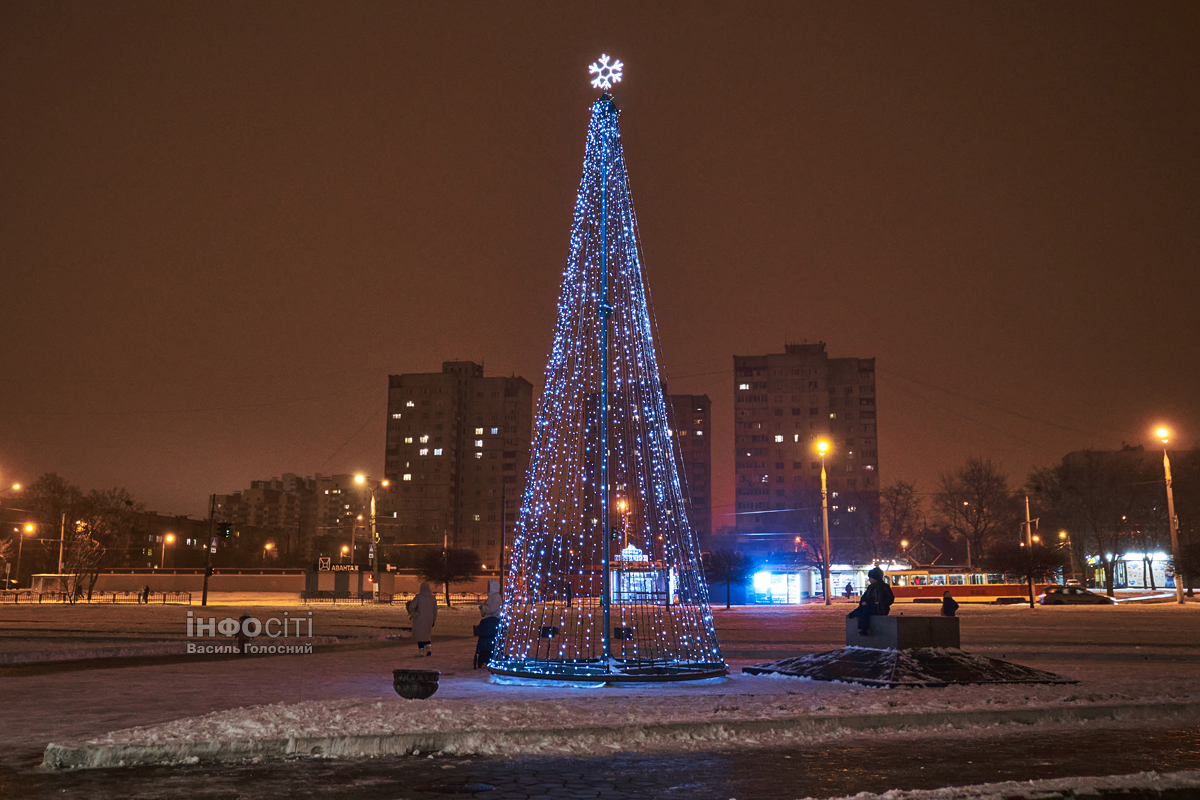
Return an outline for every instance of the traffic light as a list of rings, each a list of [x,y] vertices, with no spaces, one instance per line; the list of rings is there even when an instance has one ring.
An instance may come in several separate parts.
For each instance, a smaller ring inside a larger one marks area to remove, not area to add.
[[[232,532],[232,525],[228,523],[223,523],[218,526],[220,535],[224,538],[231,538]]]

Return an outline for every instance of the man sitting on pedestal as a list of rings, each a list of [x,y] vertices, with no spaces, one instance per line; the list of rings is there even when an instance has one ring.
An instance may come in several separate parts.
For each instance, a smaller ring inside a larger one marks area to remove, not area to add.
[[[857,618],[860,635],[868,635],[871,615],[888,615],[891,606],[894,601],[894,594],[884,579],[882,570],[877,566],[868,571],[869,585],[861,597],[858,607],[848,614],[848,618]]]

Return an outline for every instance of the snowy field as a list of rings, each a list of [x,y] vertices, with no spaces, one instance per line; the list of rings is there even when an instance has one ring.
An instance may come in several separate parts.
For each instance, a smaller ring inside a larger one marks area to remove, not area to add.
[[[940,729],[1018,723],[1087,724],[1088,719],[1141,719],[1199,712],[1200,604],[1124,604],[1113,607],[1038,608],[970,605],[961,611],[963,649],[1052,671],[1081,681],[1078,686],[960,686],[941,689],[886,690],[774,677],[740,675],[740,666],[844,645],[844,607],[717,609],[717,628],[732,677],[699,685],[685,683],[593,689],[494,685],[483,670],[472,670],[474,608],[441,609],[432,658],[419,658],[402,634],[408,619],[401,609],[350,606],[313,607],[314,634],[339,640],[309,655],[191,659],[183,656],[6,668],[7,711],[26,723],[0,730],[0,745],[29,755],[54,741],[108,749],[111,764],[134,752],[149,760],[188,760],[197,754],[302,752],[410,752],[432,746],[447,752],[567,754],[622,749],[740,747],[833,736],[891,735],[904,728]],[[103,646],[124,641],[179,643],[187,607],[5,607],[0,608],[4,652]],[[436,668],[443,673],[439,693],[425,702],[400,699],[391,688],[392,668]],[[894,609],[911,615],[936,614],[936,606],[908,605]],[[282,605],[249,609],[256,617],[297,608]],[[238,617],[243,609],[235,603],[205,613]]]

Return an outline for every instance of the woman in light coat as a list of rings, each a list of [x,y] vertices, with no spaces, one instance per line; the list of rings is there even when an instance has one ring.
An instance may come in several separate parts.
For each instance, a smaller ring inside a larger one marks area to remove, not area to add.
[[[437,610],[437,602],[428,582],[422,582],[418,595],[411,601],[412,637],[417,643],[419,656],[432,656],[431,647],[432,629],[436,622]]]

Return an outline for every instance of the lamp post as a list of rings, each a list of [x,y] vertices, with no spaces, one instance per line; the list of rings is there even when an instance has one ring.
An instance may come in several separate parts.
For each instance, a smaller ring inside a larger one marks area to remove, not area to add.
[[[346,554],[349,552],[349,545],[342,545],[340,552],[340,563],[344,563]]]
[[[265,568],[267,561],[268,555],[273,548],[274,547],[273,543],[269,542],[264,545],[263,554],[263,564]]]
[[[167,545],[173,543],[175,539],[174,534],[168,533],[163,538],[162,551],[160,565],[160,569],[165,568],[165,556]]]
[[[35,525],[31,523],[27,523],[19,531],[19,542],[17,568],[16,571],[16,587],[19,588],[21,559],[23,548],[23,542],[26,535],[33,533],[36,529]]]
[[[1172,479],[1167,446],[1170,436],[1170,431],[1165,427],[1159,427],[1156,432],[1157,437],[1161,440],[1164,446],[1164,470],[1173,562],[1175,571],[1175,579],[1176,599],[1179,604],[1184,604],[1183,587],[1183,575],[1180,569],[1180,552],[1178,540],[1178,523],[1174,509]]]
[[[373,585],[372,589],[374,600],[378,603],[380,595],[380,574],[378,553],[379,547],[379,539],[376,521],[376,487],[370,486],[366,476],[360,473],[355,475],[355,482],[361,486],[369,487],[370,495],[369,524],[371,541],[370,558],[373,575]],[[386,479],[380,482],[379,487],[386,488],[390,483]]]
[[[823,554],[823,572],[824,600],[826,605],[831,605],[830,583],[831,579],[831,559],[829,535],[827,478],[825,463],[825,458],[831,446],[828,439],[819,439],[816,443],[816,449],[821,458],[821,492],[822,514]]]

